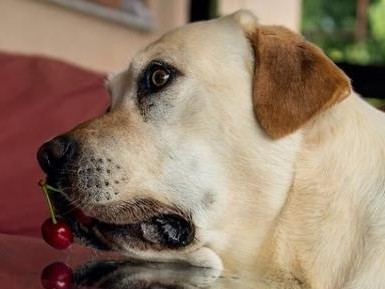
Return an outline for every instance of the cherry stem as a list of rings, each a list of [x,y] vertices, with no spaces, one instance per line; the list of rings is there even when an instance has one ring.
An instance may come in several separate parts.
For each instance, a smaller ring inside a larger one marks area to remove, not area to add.
[[[62,191],[51,186],[46,183],[45,182],[45,186],[48,190],[60,193],[62,193]]]
[[[51,217],[53,224],[57,224],[57,220],[55,216],[54,209],[51,202],[49,195],[48,190],[57,192],[61,192],[61,191],[50,186],[44,181],[39,181],[39,185],[41,188],[46,198],[46,199],[49,209],[51,216]]]

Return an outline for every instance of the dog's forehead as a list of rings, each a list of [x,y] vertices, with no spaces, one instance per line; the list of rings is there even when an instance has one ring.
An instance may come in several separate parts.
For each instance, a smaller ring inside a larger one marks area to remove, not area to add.
[[[179,68],[193,69],[194,66],[202,67],[202,62],[207,64],[210,60],[217,61],[227,61],[231,55],[237,55],[242,57],[242,54],[249,54],[249,45],[239,22],[233,17],[225,17],[218,19],[190,24],[167,33],[140,52],[132,63],[134,69],[140,69],[153,59],[160,59],[168,62]]]

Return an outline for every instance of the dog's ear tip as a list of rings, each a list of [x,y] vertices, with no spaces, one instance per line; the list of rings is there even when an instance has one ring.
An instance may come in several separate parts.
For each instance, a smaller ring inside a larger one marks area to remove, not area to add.
[[[258,24],[258,19],[255,15],[254,13],[249,10],[245,9],[241,9],[230,15],[231,19],[232,18],[240,24],[244,30],[248,32],[252,32]]]

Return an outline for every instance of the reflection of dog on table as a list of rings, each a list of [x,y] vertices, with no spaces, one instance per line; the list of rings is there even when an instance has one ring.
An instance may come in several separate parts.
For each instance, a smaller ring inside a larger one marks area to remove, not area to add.
[[[217,287],[215,284],[221,272],[216,270],[186,266],[180,264],[160,263],[145,263],[137,261],[99,261],[82,265],[75,269],[73,277],[73,287],[78,288],[130,289],[167,288],[177,288],[181,289],[194,288],[229,288],[227,287]],[[234,285],[232,278],[228,278],[229,284]]]

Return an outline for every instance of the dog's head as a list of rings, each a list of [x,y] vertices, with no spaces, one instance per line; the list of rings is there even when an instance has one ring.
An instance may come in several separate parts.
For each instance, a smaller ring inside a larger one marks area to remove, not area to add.
[[[242,11],[220,19],[188,25],[167,34],[138,54],[126,70],[110,78],[106,85],[112,97],[111,111],[101,117],[81,125],[70,132],[43,145],[38,154],[39,161],[48,176],[48,181],[63,190],[63,196],[58,196],[56,202],[59,212],[70,220],[81,241],[100,247],[124,251],[138,257],[161,260],[180,259],[202,266],[220,266],[219,255],[255,256],[272,223],[282,207],[293,178],[295,156],[300,146],[302,131],[310,120],[348,95],[350,90],[348,79],[321,51],[298,35],[282,27],[258,25],[255,17],[248,12]],[[95,219],[91,225],[80,224],[66,204],[71,204]]]

